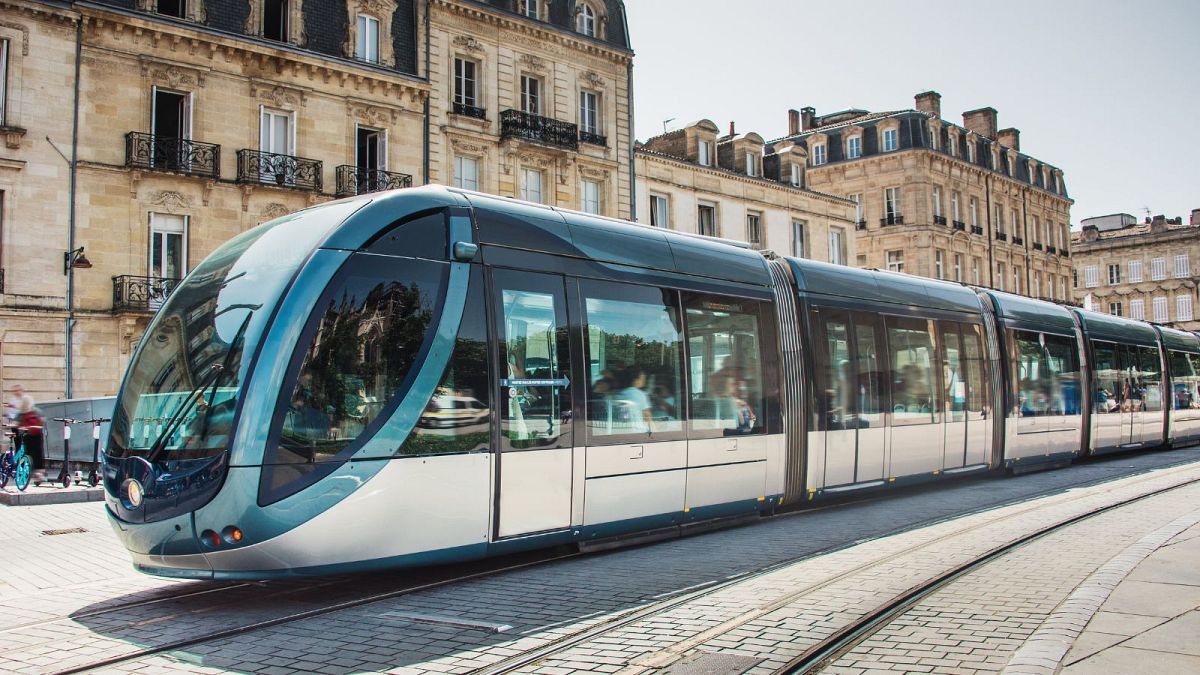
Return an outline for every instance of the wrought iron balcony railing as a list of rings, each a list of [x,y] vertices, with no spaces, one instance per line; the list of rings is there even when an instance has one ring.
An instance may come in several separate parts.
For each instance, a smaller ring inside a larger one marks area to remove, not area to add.
[[[1062,257],[1070,257],[1070,253],[1068,249],[1063,249],[1059,252]]]
[[[856,230],[867,230],[867,224],[866,220],[859,220],[856,224]]]
[[[220,179],[220,145],[203,143],[186,139],[165,137],[130,131],[126,136],[126,167],[155,171],[171,172]]]
[[[984,231],[982,226],[976,225],[972,225],[971,230],[972,234],[978,235],[982,235]]]
[[[455,102],[451,111],[455,114],[478,119],[486,119],[486,108],[479,107],[465,103]]]
[[[1023,245],[1023,238],[1014,235],[1012,239],[1012,243],[1019,246]]]
[[[152,277],[127,275],[113,276],[113,311],[152,312],[156,311],[177,286],[180,280]]]
[[[336,196],[340,197],[364,194],[385,190],[412,187],[412,176],[407,174],[353,166],[349,165],[336,166]]]
[[[996,239],[1000,241],[1007,241],[1008,238],[1006,233],[998,231],[997,233],[996,231]]]
[[[1043,250],[1043,244],[1039,242],[1033,242],[1032,247],[1036,250],[1040,251]]]
[[[1046,248],[1047,253],[1051,254],[1052,255],[1057,254],[1057,247],[1048,245]]]
[[[952,222],[952,226],[954,230],[959,231],[966,231],[966,226],[965,222],[956,220]]]
[[[581,131],[579,133],[579,140],[580,142],[594,145],[607,147],[607,136],[593,132]]]
[[[247,149],[237,150],[238,165],[237,182],[242,183],[255,183],[318,192],[322,190],[322,161],[286,155],[264,152]]]
[[[501,138],[515,137],[577,151],[579,141],[577,125],[516,110],[509,109],[501,112]]]
[[[899,224],[903,224],[904,220],[902,214],[890,214],[880,219],[880,226],[887,226]]]
[[[946,217],[939,215],[934,215],[933,220],[934,224],[939,225],[946,225],[947,221]]]

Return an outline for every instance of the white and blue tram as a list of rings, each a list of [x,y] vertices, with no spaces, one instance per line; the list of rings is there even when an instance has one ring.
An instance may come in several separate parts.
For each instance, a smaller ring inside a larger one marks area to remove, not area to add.
[[[735,244],[441,187],[425,187],[331,202],[265,224],[222,245],[181,283],[150,324],[122,384],[105,459],[104,482],[110,520],[141,571],[168,577],[256,579],[440,563],[551,545],[601,542],[639,533],[670,534],[719,519],[763,513],[840,492],[1004,467],[1018,471],[1110,451],[1200,442],[1200,339],[1190,334],[962,285],[760,254]]]

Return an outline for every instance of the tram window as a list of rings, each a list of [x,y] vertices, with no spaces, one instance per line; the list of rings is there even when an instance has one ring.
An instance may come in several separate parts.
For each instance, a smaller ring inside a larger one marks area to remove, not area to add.
[[[950,415],[949,421],[961,421],[967,405],[967,377],[960,340],[960,332],[958,323],[940,322],[943,351],[943,382],[945,399]]]
[[[987,368],[984,356],[982,333],[982,326],[975,324],[964,324],[962,333],[963,343],[963,359],[966,370],[966,400],[967,410],[973,412],[982,412],[989,406],[990,396],[990,385],[986,376]]]
[[[1162,380],[1160,354],[1156,347],[1137,347],[1140,373],[1134,384],[1143,402],[1142,411],[1162,411],[1161,388]]]
[[[269,464],[309,464],[334,460],[367,430],[382,422],[407,383],[410,371],[422,356],[430,326],[435,322],[449,267],[445,264],[357,254],[343,266],[343,271],[318,303],[315,320],[306,328],[309,344],[299,355],[302,359],[295,375],[287,381],[288,398],[281,401],[279,443]],[[275,471],[272,487],[281,487],[297,477],[290,471]]]
[[[1050,409],[1052,381],[1046,361],[1046,353],[1042,347],[1040,334],[1014,330],[1012,339],[1014,354],[1014,380],[1016,384],[1016,402],[1020,417],[1045,416]]]
[[[482,272],[477,268],[472,270],[469,295],[463,313],[454,351],[437,389],[409,436],[396,455],[427,455],[487,451],[490,446],[489,422],[491,415],[486,318]]]
[[[856,360],[858,364],[857,382],[858,398],[858,423],[860,428],[877,427],[883,424],[883,415],[886,411],[884,392],[886,373],[884,364],[880,360],[879,346],[882,340],[875,317],[866,315],[856,315],[855,322]]]
[[[1196,385],[1197,383],[1196,372],[1193,368],[1194,364],[1188,352],[1170,351],[1169,356],[1170,372],[1173,391],[1171,396],[1173,409],[1191,409],[1198,406]]]
[[[854,388],[853,383],[855,366],[851,357],[849,329],[844,312],[830,311],[817,312],[819,334],[817,340],[816,411],[821,417],[817,425],[820,430],[828,431],[855,428]]]
[[[1077,344],[1074,338],[1062,336],[1045,335],[1045,344],[1048,375],[1050,384],[1047,414],[1054,415],[1074,415],[1080,413],[1080,397],[1082,381],[1077,354]]]
[[[1120,412],[1124,391],[1116,347],[1109,343],[1092,342],[1095,379],[1095,388],[1092,407],[1093,412],[1103,414]]]
[[[447,237],[446,215],[442,210],[409,218],[394,225],[366,248],[367,252],[384,255],[424,258],[434,260],[447,260]]]
[[[893,423],[898,425],[935,423],[937,419],[936,384],[934,368],[934,350],[930,322],[922,320],[894,317],[887,317],[888,344],[891,356],[891,371],[893,406]]]
[[[1188,399],[1189,403],[1188,408],[1193,409],[1200,408],[1200,354],[1188,353],[1188,359],[1192,374],[1188,384]]]
[[[502,331],[500,352],[505,360],[501,367],[502,391],[506,393],[501,424],[508,449],[515,450],[557,447],[565,440],[569,447],[570,440],[562,438],[569,429],[567,413],[570,409],[569,381],[563,380],[570,371],[564,347],[566,326],[563,300],[562,281],[558,278],[542,281],[538,277],[528,284],[520,282],[517,273],[507,273],[513,278],[512,287],[505,288],[503,281],[498,281],[502,312]]]
[[[763,433],[765,429],[763,373],[761,360],[762,346],[760,335],[760,303],[748,300],[698,295],[687,297],[685,301],[688,342],[688,356],[690,380],[690,437],[705,437]]]
[[[676,293],[654,288],[593,283],[583,286],[586,310],[588,381],[587,425],[590,442],[621,442],[616,437],[633,435],[642,439],[663,439],[673,434],[682,437],[682,335]]]

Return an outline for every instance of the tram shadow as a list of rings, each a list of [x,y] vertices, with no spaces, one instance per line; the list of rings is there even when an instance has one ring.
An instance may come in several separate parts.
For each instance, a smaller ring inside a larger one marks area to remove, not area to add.
[[[598,624],[645,605],[791,561],[953,517],[1183,461],[1200,461],[1200,448],[1125,455],[1011,479],[990,475],[894,490],[885,498],[849,498],[744,525],[679,539],[585,555],[546,560],[555,553],[544,551],[462,564],[308,580],[225,585],[181,584],[181,593],[170,601],[100,612],[78,611],[75,621],[89,630],[90,659],[95,662],[96,646],[111,659],[152,649],[162,653],[140,658],[168,668],[189,664],[233,672],[259,672],[274,666],[308,672],[337,673],[380,672],[401,669],[459,672],[472,670]]]

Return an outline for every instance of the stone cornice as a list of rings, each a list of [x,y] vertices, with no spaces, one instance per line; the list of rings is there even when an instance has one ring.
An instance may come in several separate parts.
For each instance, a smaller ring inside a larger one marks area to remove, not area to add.
[[[304,75],[325,84],[335,82],[344,87],[366,88],[379,95],[407,96],[414,102],[428,95],[431,85],[424,79],[411,75],[369,66],[352,61],[288,46],[271,43],[249,36],[234,35],[202,26],[163,21],[79,2],[86,31],[94,35],[109,32],[118,42],[147,37],[154,45],[167,44],[174,51],[215,60],[220,59],[245,65],[256,64],[262,73],[288,73],[293,77]],[[152,60],[156,58],[142,52],[140,56]],[[130,48],[129,54],[139,53],[137,49]],[[84,43],[93,49],[98,45]]]
[[[66,4],[29,2],[18,0],[0,0],[0,9],[11,10],[36,18],[46,18],[68,24],[73,24],[79,18],[79,13]]]
[[[467,3],[454,0],[428,0],[431,8],[436,7],[462,17],[487,23],[495,27],[513,30],[572,49],[595,55],[627,66],[632,60],[633,52],[622,48],[584,38],[561,27],[512,14],[495,9],[481,3]]]

